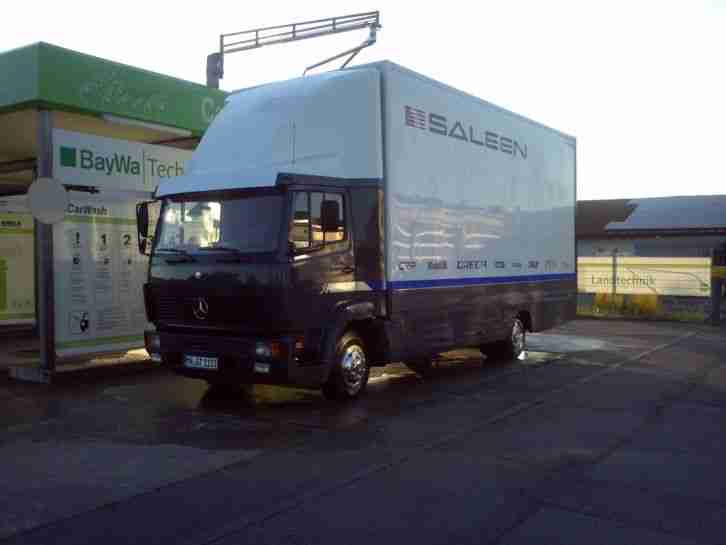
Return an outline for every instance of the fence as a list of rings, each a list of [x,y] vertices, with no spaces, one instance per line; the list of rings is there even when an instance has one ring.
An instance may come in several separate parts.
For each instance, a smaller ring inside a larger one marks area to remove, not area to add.
[[[594,316],[613,315],[619,316],[664,318],[703,321],[707,319],[719,319],[721,310],[723,268],[714,258],[661,258],[627,257],[614,255],[609,257],[578,257],[578,314]]]

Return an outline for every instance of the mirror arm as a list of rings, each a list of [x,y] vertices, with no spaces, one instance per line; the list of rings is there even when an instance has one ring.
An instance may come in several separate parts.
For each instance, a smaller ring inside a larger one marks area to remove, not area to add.
[[[136,208],[137,226],[137,233],[139,252],[144,255],[147,255],[146,250],[148,239],[149,216],[148,211],[148,202],[142,202],[137,204]]]

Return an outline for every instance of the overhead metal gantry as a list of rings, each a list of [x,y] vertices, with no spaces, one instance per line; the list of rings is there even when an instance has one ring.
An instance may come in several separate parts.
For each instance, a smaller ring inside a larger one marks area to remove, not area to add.
[[[377,31],[381,28],[379,11],[368,12],[282,25],[263,27],[220,35],[219,50],[207,56],[207,83],[209,87],[219,88],[219,81],[224,75],[224,56],[232,53],[251,50],[267,46],[287,43],[369,28],[369,36],[362,44],[309,66],[304,70],[303,76],[310,70],[344,57],[348,57],[342,65],[344,67],[363,49],[376,43]]]

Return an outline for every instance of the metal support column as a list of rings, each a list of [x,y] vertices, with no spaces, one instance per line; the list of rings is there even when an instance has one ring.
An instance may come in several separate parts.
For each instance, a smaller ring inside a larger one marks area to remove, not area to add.
[[[220,78],[223,78],[223,69],[222,65],[223,59],[221,53],[215,52],[216,53],[209,54],[207,58],[207,68],[206,72],[207,82],[207,86],[211,88],[219,89]]]
[[[55,368],[56,363],[55,344],[55,314],[53,264],[53,226],[40,223],[36,221],[35,226],[36,233],[35,242],[36,265],[38,269],[38,296],[40,301],[38,318],[40,337],[41,371],[49,382]],[[52,177],[53,153],[52,139],[53,119],[51,111],[41,110],[38,113],[38,154],[37,161],[39,177]]]
[[[721,305],[723,285],[723,278],[712,277],[711,282],[711,324],[718,327],[721,323]]]
[[[56,364],[55,341],[55,318],[53,264],[53,226],[41,223],[35,220],[35,244],[34,248],[36,277],[37,323],[40,340],[40,366],[36,368],[16,367],[10,369],[10,373],[13,378],[35,382],[50,383]],[[37,114],[37,177],[52,177],[52,136],[53,122],[52,111],[40,110]]]

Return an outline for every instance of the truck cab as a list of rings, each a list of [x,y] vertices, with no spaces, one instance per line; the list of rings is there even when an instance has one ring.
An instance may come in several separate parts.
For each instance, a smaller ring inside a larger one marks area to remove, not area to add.
[[[156,334],[149,334],[149,350],[159,355],[163,362],[185,376],[204,379],[214,384],[265,383],[318,387],[328,384],[325,391],[330,397],[357,396],[364,387],[376,343],[376,318],[385,315],[385,300],[381,292],[381,267],[379,221],[379,190],[376,183],[349,182],[283,173],[275,188],[253,188],[171,195],[159,200],[160,211],[151,250],[149,276],[144,295],[150,321],[156,325]],[[326,354],[327,345],[355,322],[361,332],[351,339],[360,344],[369,341],[371,347],[354,345],[358,365],[346,365],[346,375],[333,384],[328,381],[337,346]]]

